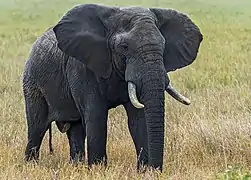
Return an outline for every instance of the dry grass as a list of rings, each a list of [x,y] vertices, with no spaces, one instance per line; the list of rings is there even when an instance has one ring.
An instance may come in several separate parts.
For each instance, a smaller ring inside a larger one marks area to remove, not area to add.
[[[191,66],[170,74],[174,85],[192,99],[192,103],[189,107],[181,105],[167,95],[166,106],[166,125],[165,164],[163,173],[149,172],[138,174],[135,169],[136,163],[135,150],[128,131],[125,111],[121,106],[109,112],[109,127],[108,152],[109,164],[107,168],[98,166],[88,171],[85,164],[74,167],[68,164],[69,154],[69,149],[66,135],[60,134],[55,127],[53,132],[55,152],[54,156],[49,155],[48,146],[48,134],[44,139],[41,151],[41,159],[39,164],[31,163],[26,164],[23,160],[24,149],[27,141],[27,131],[20,77],[32,43],[47,27],[57,22],[60,16],[74,4],[90,2],[92,1],[68,0],[63,1],[55,0],[48,1],[36,0],[1,0],[0,5],[0,139],[0,179],[146,179],[246,179],[250,178],[251,160],[251,76],[250,72],[251,68],[250,58],[251,54],[251,14],[250,10],[251,4],[248,0],[237,1],[231,0],[212,1],[200,0],[179,0],[171,2],[163,0],[153,2],[144,0],[138,2],[128,1],[121,2],[110,0],[98,1],[103,4],[128,5],[134,5],[172,7],[188,13],[200,27],[204,35],[204,40],[197,61]]]

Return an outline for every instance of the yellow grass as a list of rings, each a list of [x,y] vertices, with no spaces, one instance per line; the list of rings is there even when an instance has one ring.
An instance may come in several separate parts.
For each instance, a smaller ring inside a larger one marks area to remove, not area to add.
[[[134,147],[127,126],[126,114],[122,106],[109,111],[108,160],[108,168],[98,166],[88,171],[86,164],[73,167],[68,164],[69,156],[68,142],[65,134],[61,134],[53,125],[53,142],[55,150],[55,156],[49,155],[48,144],[48,133],[44,139],[41,150],[41,156],[39,164],[23,162],[24,151],[27,141],[27,131],[20,77],[23,71],[24,64],[29,53],[31,45],[43,31],[58,21],[62,14],[75,4],[84,3],[94,3],[93,1],[69,0],[0,0],[0,7],[0,144],[0,179],[147,179],[247,179],[251,177],[251,117],[251,2],[247,0],[214,0],[210,1],[204,0],[180,0],[172,1],[160,0],[152,1],[148,0],[135,1],[101,0],[94,2],[110,5],[140,5],[146,7],[155,6],[173,8],[189,14],[202,31],[204,38],[197,61],[192,65],[171,74],[172,84],[192,100],[192,104],[188,106],[182,105],[166,95],[166,134],[164,166],[164,173],[150,172],[143,174],[138,174],[135,169],[136,165],[136,159]]]

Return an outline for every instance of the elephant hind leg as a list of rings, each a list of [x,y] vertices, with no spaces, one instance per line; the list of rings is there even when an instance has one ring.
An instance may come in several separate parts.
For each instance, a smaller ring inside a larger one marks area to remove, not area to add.
[[[85,144],[86,132],[85,125],[81,123],[83,122],[81,120],[77,120],[79,121],[69,123],[69,129],[66,133],[69,141],[70,147],[70,162],[76,163],[79,162],[84,162],[85,158]]]
[[[50,125],[50,123],[48,120],[48,106],[46,101],[39,90],[34,88],[29,88],[25,87],[24,90],[26,114],[28,129],[28,141],[25,152],[25,159],[26,161],[35,160],[37,161],[39,157],[39,151],[42,141],[43,138],[46,132]]]

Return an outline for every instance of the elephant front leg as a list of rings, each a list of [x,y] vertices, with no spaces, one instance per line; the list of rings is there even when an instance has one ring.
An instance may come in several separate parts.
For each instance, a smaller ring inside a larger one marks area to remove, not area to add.
[[[106,101],[102,92],[101,91],[99,82],[97,82],[97,78],[94,76],[93,72],[86,68],[84,68],[82,63],[76,60],[71,60],[67,65],[68,67],[67,76],[71,90],[72,96],[76,104],[76,106],[79,112],[81,117],[83,117],[86,128],[87,145],[88,159],[88,165],[90,166],[93,164],[102,162],[107,163],[106,147],[107,131],[107,121],[108,111]]]
[[[126,110],[128,118],[128,127],[136,149],[137,157],[137,169],[143,168],[148,162],[148,139],[146,123],[144,112],[144,110],[142,109],[136,109],[130,102],[124,105],[124,106]]]
[[[86,116],[86,123],[87,141],[88,161],[88,165],[90,166],[94,164],[101,163],[102,163],[107,166],[106,142],[107,144],[107,122],[108,110],[104,110],[98,111],[97,109],[99,108],[91,108],[93,109],[91,113],[87,113]]]
[[[86,131],[84,125],[82,125],[82,121],[78,120],[80,121],[70,123],[70,127],[68,131],[67,132],[67,136],[69,141],[70,147],[70,162],[76,163],[77,162],[83,162],[85,158],[85,143]]]

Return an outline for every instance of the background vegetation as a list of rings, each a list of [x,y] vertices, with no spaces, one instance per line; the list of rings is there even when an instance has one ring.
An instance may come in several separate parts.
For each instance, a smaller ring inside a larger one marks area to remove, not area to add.
[[[136,164],[136,159],[134,147],[128,131],[126,115],[124,109],[120,107],[110,111],[109,116],[108,152],[109,164],[107,169],[97,166],[89,172],[85,166],[72,167],[68,164],[69,156],[68,142],[65,134],[60,134],[54,125],[53,131],[55,155],[50,157],[48,149],[48,133],[43,142],[41,152],[41,160],[39,164],[31,163],[27,164],[22,161],[27,140],[27,131],[20,77],[32,43],[50,26],[54,25],[65,12],[75,4],[86,3],[94,3],[92,0],[0,0],[0,7],[0,144],[0,179],[147,179],[250,179],[251,157],[251,64],[251,0],[245,0],[157,0],[153,1],[147,0],[119,0],[100,0],[94,2],[109,5],[137,5],[147,7],[155,6],[173,8],[186,13],[193,19],[203,32],[204,38],[198,58],[194,64],[171,74],[173,85],[192,100],[192,104],[188,106],[182,105],[166,95],[166,121],[165,164],[163,173],[149,172],[142,174],[137,174],[135,170]]]

